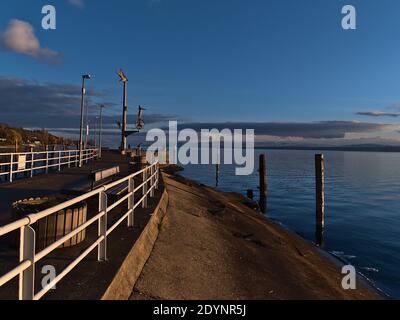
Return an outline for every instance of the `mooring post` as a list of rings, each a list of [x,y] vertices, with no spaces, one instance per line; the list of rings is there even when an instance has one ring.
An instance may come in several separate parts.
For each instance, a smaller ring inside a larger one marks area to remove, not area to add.
[[[220,186],[219,185],[220,169],[220,164],[216,164],[216,187]]]
[[[254,193],[252,189],[248,189],[247,192],[247,198],[251,199],[249,200],[254,200]]]
[[[317,245],[322,245],[323,241],[324,222],[325,214],[325,197],[324,190],[325,192],[324,180],[325,172],[324,159],[324,155],[318,153],[315,157],[316,184],[316,239]]]
[[[261,154],[259,160],[259,169],[260,187],[259,185],[260,191],[260,207],[262,212],[265,213],[267,212],[267,181],[266,162],[266,158],[265,154]]]

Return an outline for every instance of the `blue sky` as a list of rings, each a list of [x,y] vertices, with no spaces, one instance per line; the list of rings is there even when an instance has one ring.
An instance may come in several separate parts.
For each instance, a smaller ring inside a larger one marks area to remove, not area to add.
[[[50,1],[2,0],[0,15],[0,32],[6,32],[11,20],[16,19],[31,24],[42,48],[48,48],[57,53],[63,63],[53,64],[3,47],[0,51],[0,76],[3,80],[24,79],[26,87],[33,83],[44,88],[48,83],[79,87],[81,74],[88,72],[94,76],[89,86],[98,94],[92,101],[115,103],[108,111],[109,117],[120,114],[121,88],[116,73],[121,66],[129,78],[129,105],[133,114],[139,104],[150,106],[149,115],[177,118],[187,122],[258,122],[311,123],[317,121],[357,121],[378,124],[397,124],[400,110],[400,2],[395,0],[342,1],[336,0],[124,0],[107,1],[82,0],[82,6],[75,5],[81,1],[57,0]],[[346,138],[381,139],[400,139],[397,127],[380,126],[346,134]],[[53,4],[57,10],[57,30],[46,31],[41,28],[41,9],[44,4]],[[341,9],[346,4],[353,4],[357,10],[357,30],[344,31],[341,27]],[[53,121],[41,119],[43,110],[31,117],[36,119],[34,124],[52,128]],[[77,127],[76,121],[65,117],[65,127]],[[3,116],[10,122],[16,122],[17,117],[9,112]],[[369,115],[374,111],[381,111],[381,116],[356,115],[359,111]],[[71,104],[71,113],[79,112],[79,103],[74,111]],[[55,105],[52,113],[59,107]]]

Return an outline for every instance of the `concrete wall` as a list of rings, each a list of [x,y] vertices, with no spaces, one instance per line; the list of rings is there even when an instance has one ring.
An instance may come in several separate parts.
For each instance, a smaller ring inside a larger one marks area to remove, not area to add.
[[[169,201],[169,197],[167,191],[165,189],[159,203],[154,212],[148,224],[143,231],[141,235],[124,261],[110,285],[104,294],[101,300],[128,300],[130,297],[143,269],[151,254],[159,234],[159,229],[166,213]]]

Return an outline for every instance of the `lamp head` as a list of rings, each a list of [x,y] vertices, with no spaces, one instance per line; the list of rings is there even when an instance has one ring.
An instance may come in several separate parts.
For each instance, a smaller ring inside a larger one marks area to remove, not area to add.
[[[122,69],[120,69],[118,73],[119,78],[120,76],[120,81],[125,82],[129,81],[128,80],[128,79],[124,73]]]
[[[86,74],[81,77],[86,80],[90,80],[91,79],[91,75],[90,74]]]

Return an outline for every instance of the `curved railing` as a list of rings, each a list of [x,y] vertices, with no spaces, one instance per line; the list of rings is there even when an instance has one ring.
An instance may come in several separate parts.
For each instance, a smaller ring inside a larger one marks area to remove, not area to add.
[[[60,171],[62,168],[74,166],[78,166],[80,161],[79,150],[61,150],[59,151],[27,152],[19,153],[0,153],[0,178],[6,177],[6,181],[12,182],[19,175],[24,174],[33,177],[37,172],[48,173],[50,169],[56,169]],[[82,163],[85,163],[98,157],[98,149],[84,149],[81,158]]]
[[[98,261],[107,261],[107,238],[120,224],[126,220],[128,221],[128,227],[133,227],[134,221],[134,212],[137,207],[141,205],[146,209],[148,197],[153,197],[159,185],[159,164],[155,163],[140,171],[95,190],[46,210],[39,213],[29,215],[19,220],[4,226],[0,227],[0,237],[4,236],[12,232],[20,230],[20,263],[13,269],[0,277],[0,287],[19,276],[19,300],[39,300],[68,274],[85,258],[94,250],[98,248]],[[92,218],[60,239],[50,245],[37,254],[35,248],[36,238],[36,233],[32,226],[41,219],[44,219],[58,212],[95,196],[98,196],[99,202],[99,212]],[[82,254],[71,263],[49,283],[46,287],[42,288],[39,292],[35,293],[35,264],[47,256],[66,242],[89,227],[97,223],[98,225],[98,237]],[[110,189],[128,183],[128,193],[112,205],[108,205],[107,200],[108,196],[107,193]],[[108,213],[125,202],[128,204],[128,209],[119,220],[109,227],[107,222]],[[141,184],[135,187],[135,177],[142,177]],[[138,191],[142,191],[140,200],[135,202],[135,195]]]

